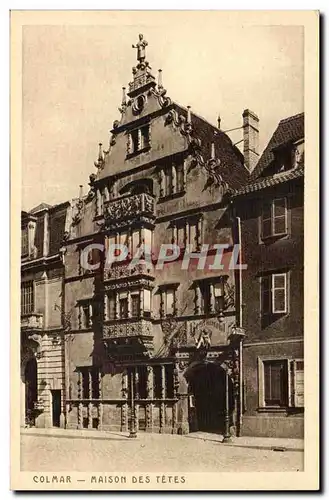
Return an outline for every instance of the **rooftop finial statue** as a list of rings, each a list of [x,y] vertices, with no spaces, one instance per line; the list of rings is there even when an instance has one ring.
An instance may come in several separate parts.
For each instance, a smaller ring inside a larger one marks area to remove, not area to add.
[[[137,59],[141,64],[144,60],[145,61],[146,54],[145,53],[145,48],[148,44],[148,42],[143,38],[143,34],[139,34],[139,41],[136,45],[132,45],[132,48],[137,48]]]

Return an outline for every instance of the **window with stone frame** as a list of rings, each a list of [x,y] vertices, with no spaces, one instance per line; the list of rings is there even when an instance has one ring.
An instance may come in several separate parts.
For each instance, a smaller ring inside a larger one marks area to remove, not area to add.
[[[153,368],[153,388],[154,398],[157,399],[162,399],[162,367],[159,365],[154,365]]]
[[[273,237],[280,237],[285,236],[288,232],[288,219],[287,202],[287,198],[283,197],[272,200],[268,200],[264,201],[262,206],[261,225],[261,239],[265,239]]]
[[[131,296],[131,316],[135,318],[138,318],[140,315],[140,293],[138,292],[136,293],[132,293]]]
[[[133,257],[137,252],[142,243],[147,248],[152,248],[152,239],[153,237],[151,229],[145,228],[128,228],[128,229],[119,231],[115,234],[109,235],[105,240],[105,254],[107,254],[111,246],[118,245],[118,244],[125,245],[128,249],[128,256]],[[119,256],[121,251],[119,248],[114,251],[114,256]],[[112,249],[111,255],[113,255],[113,251]]]
[[[181,220],[178,219],[171,224],[172,238],[172,243],[176,244],[181,248],[185,248],[189,245],[192,251],[196,251],[199,247],[201,243],[200,240],[200,231],[199,224],[201,223],[194,219],[188,220],[183,219]]]
[[[87,299],[89,300],[84,300],[79,302],[79,328],[82,329],[88,329],[92,327],[93,323],[94,305],[92,299]]]
[[[222,276],[215,279],[210,280],[208,279],[200,280],[195,283],[195,314],[218,314],[223,312],[225,307],[225,298],[224,283],[227,278],[226,276]]]
[[[155,399],[174,399],[174,364],[166,364],[162,366],[160,365],[153,365],[153,390]]]
[[[119,296],[119,317],[120,319],[124,319],[128,318],[128,294],[126,293],[121,293]]]
[[[28,228],[26,227],[21,230],[21,255],[24,256],[28,255],[29,251],[28,231]]]
[[[174,365],[172,364],[166,364],[165,367],[165,397],[166,399],[170,399],[174,398]]]
[[[304,361],[301,359],[262,359],[260,362],[260,367],[259,380],[261,385],[259,391],[260,397],[259,406],[267,408],[284,408],[289,407],[300,408],[304,408]]]
[[[160,317],[173,317],[177,315],[177,289],[179,284],[165,285],[160,287]]]
[[[81,399],[100,399],[100,373],[99,368],[95,367],[81,367],[77,369],[81,375]]]
[[[262,316],[281,315],[288,313],[288,279],[289,273],[274,273],[262,276],[260,277],[261,300],[261,312]]]
[[[161,169],[160,174],[160,198],[169,197],[173,195],[177,195],[185,192],[185,166],[183,160],[176,160],[167,165]]]
[[[26,281],[21,283],[21,315],[25,315],[30,314],[35,311],[34,310],[34,283],[31,279],[30,281]]]
[[[131,394],[132,384],[133,386],[134,394],[134,398],[139,400],[140,399],[147,399],[147,366],[143,365],[132,367],[128,369],[128,400],[130,400],[132,395]]]
[[[148,124],[132,130],[128,133],[127,146],[127,155],[135,154],[146,150],[150,148],[150,125]]]

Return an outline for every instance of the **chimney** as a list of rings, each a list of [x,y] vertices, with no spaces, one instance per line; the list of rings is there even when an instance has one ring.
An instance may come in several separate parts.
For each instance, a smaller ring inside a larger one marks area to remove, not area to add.
[[[255,167],[258,161],[259,157],[259,119],[257,115],[253,112],[246,108],[243,113],[243,140],[244,146],[243,150],[244,158],[244,162],[246,167],[249,171],[251,173]]]

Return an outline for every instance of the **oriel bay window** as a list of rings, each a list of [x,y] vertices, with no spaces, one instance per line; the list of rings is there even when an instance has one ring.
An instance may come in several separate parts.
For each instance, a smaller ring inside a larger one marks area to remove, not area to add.
[[[147,289],[133,289],[120,292],[112,291],[114,292],[106,292],[104,300],[104,320],[111,320],[133,318],[138,318],[142,317],[147,318],[151,316],[151,290]]]
[[[291,407],[300,408],[304,408],[304,364],[303,360],[297,359],[259,359],[259,406],[266,408],[286,408]]]
[[[261,296],[261,310],[262,316],[277,315],[287,314],[288,310],[288,273],[275,273],[263,276],[260,278]]]
[[[287,198],[279,198],[277,199],[271,200],[263,202],[262,210],[261,223],[261,239],[266,239],[266,238],[282,236],[286,235],[288,231],[287,204]]]
[[[116,245],[120,244],[126,246],[128,249],[128,256],[133,257],[137,253],[140,246],[143,245],[146,250],[151,252],[152,246],[153,234],[152,230],[146,227],[140,227],[138,228],[128,228],[119,232],[109,235],[105,240],[105,248],[106,254],[112,248]],[[115,257],[120,255],[120,249],[115,249],[114,253]]]

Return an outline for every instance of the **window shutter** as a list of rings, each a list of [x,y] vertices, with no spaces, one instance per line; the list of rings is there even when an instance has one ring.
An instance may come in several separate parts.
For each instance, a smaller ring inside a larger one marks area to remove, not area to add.
[[[261,312],[263,315],[270,314],[271,310],[270,303],[271,303],[270,282],[270,276],[265,276],[261,277]]]
[[[262,238],[266,238],[272,236],[272,203],[270,202],[267,202],[263,203],[262,215],[261,228],[261,236]]]
[[[294,407],[304,407],[304,362],[301,360],[294,360],[293,363],[294,370],[293,385]]]

